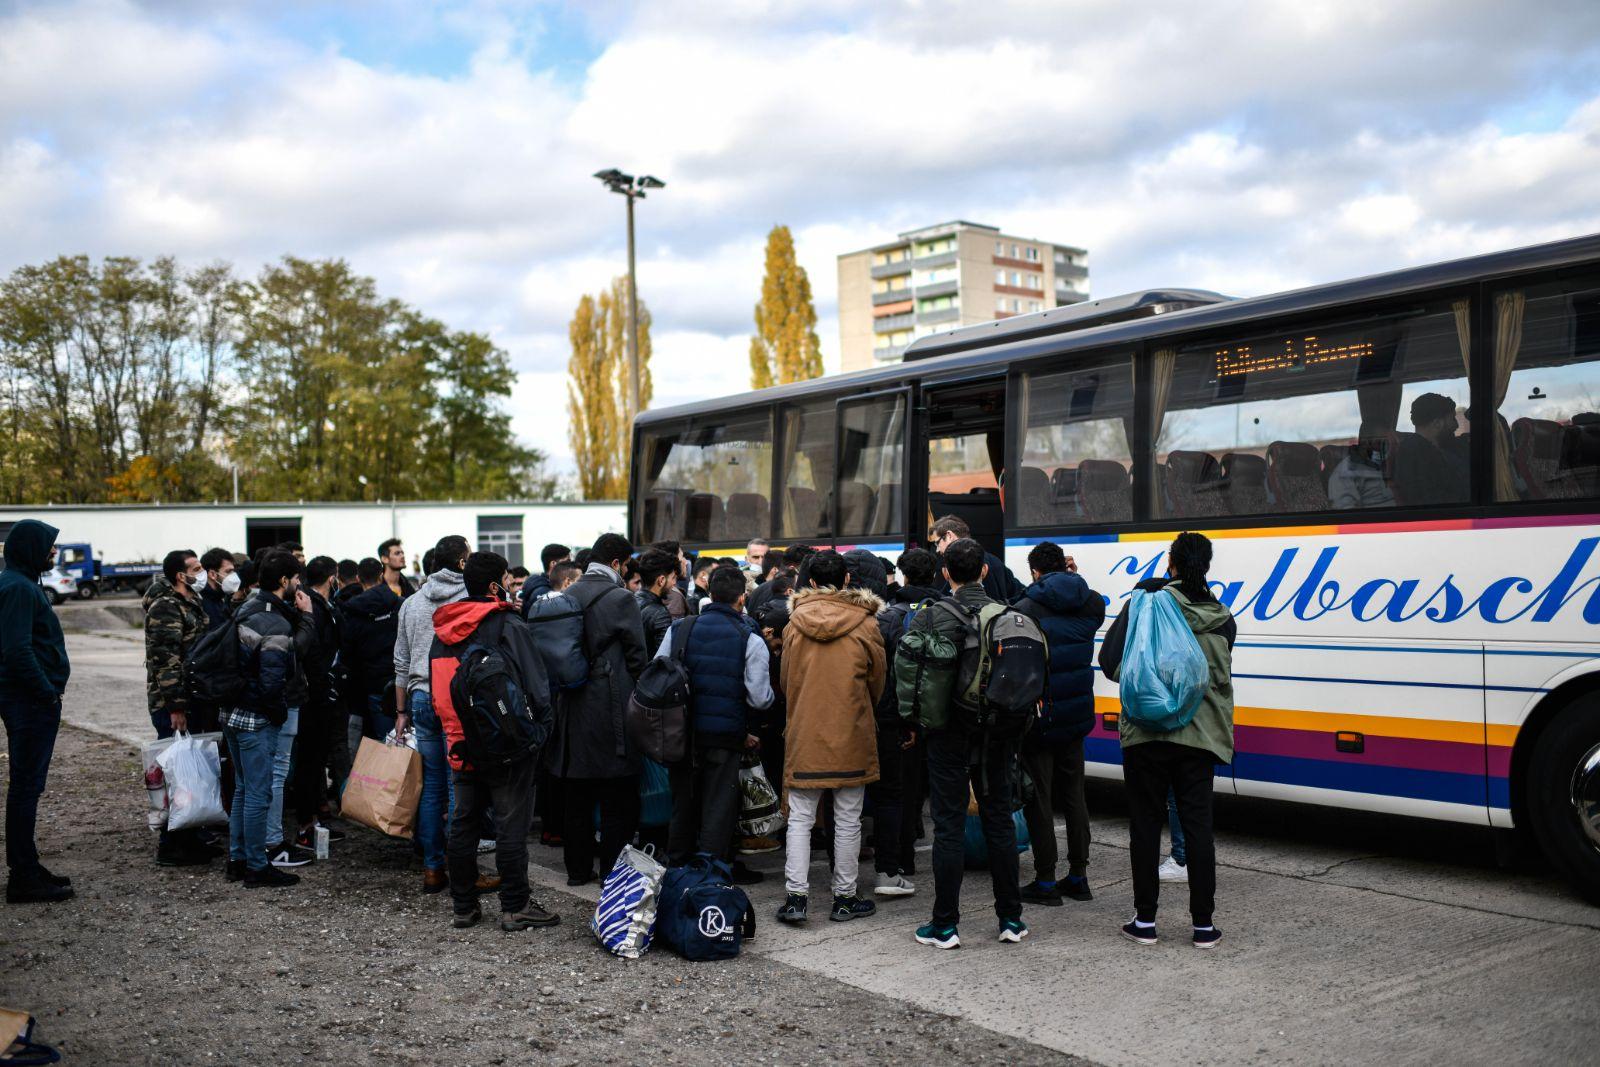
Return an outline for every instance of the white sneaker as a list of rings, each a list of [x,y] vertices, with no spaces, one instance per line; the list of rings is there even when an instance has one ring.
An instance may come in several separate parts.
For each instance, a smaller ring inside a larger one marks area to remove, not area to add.
[[[876,875],[874,891],[876,895],[889,897],[898,896],[909,896],[915,894],[916,886],[902,875],[897,873],[891,874],[879,871]]]
[[[480,839],[477,848],[478,853],[482,854],[491,853],[496,850],[497,844],[496,839]]]
[[[1187,868],[1185,864],[1178,863],[1169,855],[1163,861],[1158,871],[1159,880],[1165,882],[1181,882],[1186,883],[1188,879]]]

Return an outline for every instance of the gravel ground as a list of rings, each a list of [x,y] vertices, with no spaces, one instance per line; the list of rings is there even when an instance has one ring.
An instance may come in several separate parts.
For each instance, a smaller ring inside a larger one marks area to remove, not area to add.
[[[597,946],[585,924],[591,906],[562,892],[535,891],[564,920],[556,930],[501,933],[493,896],[487,898],[484,925],[461,933],[450,929],[447,896],[423,896],[410,847],[354,826],[329,862],[304,868],[300,887],[252,891],[223,881],[222,867],[159,869],[144,818],[136,755],[124,744],[68,727],[62,732],[41,814],[43,859],[58,873],[73,877],[79,896],[62,906],[7,906],[0,913],[0,1004],[24,1008],[40,1018],[39,1037],[59,1046],[73,1064],[191,1064],[325,1062],[405,1064],[602,1063],[1067,1063],[1084,1062],[752,954],[724,963],[690,964],[659,948],[635,963],[613,959]]]

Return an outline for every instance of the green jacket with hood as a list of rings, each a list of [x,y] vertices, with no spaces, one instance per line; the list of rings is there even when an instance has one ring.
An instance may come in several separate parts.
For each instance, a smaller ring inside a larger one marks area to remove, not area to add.
[[[1153,595],[1162,588],[1177,601],[1209,664],[1211,680],[1205,695],[1191,722],[1178,730],[1162,733],[1132,723],[1125,714],[1118,717],[1122,748],[1152,741],[1166,741],[1207,751],[1223,764],[1232,763],[1234,751],[1233,696],[1231,665],[1231,651],[1238,629],[1229,609],[1214,599],[1198,602],[1190,600],[1176,584],[1156,579],[1139,583],[1138,588]],[[1106,678],[1118,682],[1127,628],[1126,604],[1103,641],[1099,663]]]
[[[63,634],[47,592],[38,584],[59,531],[54,527],[30,518],[17,522],[7,534],[4,548],[5,570],[0,572],[0,695],[54,705],[66,687],[70,670]]]

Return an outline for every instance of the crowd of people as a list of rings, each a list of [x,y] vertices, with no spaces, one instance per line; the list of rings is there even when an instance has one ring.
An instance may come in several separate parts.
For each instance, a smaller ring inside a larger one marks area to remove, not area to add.
[[[931,827],[933,900],[915,941],[938,948],[957,947],[969,812],[981,826],[1000,942],[1027,938],[1023,907],[1092,900],[1083,744],[1094,723],[1095,642],[1108,606],[1058,544],[1033,546],[1024,585],[953,516],[932,523],[928,548],[910,547],[897,558],[751,540],[741,558],[691,553],[672,540],[639,547],[611,532],[578,551],[547,544],[533,573],[451,534],[425,551],[419,584],[406,575],[406,546],[391,538],[364,560],[336,560],[288,542],[247,555],[175,548],[144,596],[148,709],[156,737],[220,730],[230,804],[227,831],[162,831],[154,855],[161,866],[195,866],[225,858],[225,878],[249,888],[293,887],[322,839],[337,846],[341,791],[362,738],[415,746],[424,777],[414,837],[423,893],[449,893],[455,927],[482,921],[481,896],[498,892],[504,930],[526,930],[560,921],[530,895],[526,851],[536,823],[542,844],[560,848],[569,887],[604,879],[626,844],[653,841],[673,866],[702,853],[726,860],[741,884],[763,879],[739,857],[783,850],[785,894],[776,919],[794,925],[821,914],[841,923],[875,914],[876,900],[916,894],[916,843]],[[1212,764],[1232,760],[1231,616],[1207,585],[1212,546],[1201,534],[1182,533],[1169,548],[1168,574],[1139,588],[1170,593],[1200,643],[1212,675],[1204,701],[1188,726],[1160,734],[1121,720],[1135,912],[1121,932],[1138,944],[1153,944],[1160,883],[1188,880],[1194,945],[1214,946],[1215,863],[1211,824]],[[34,828],[70,671],[61,630],[38,580],[54,553],[55,528],[25,519],[8,536],[0,582],[0,705],[11,749],[6,813],[9,902],[66,900],[73,887],[40,864]],[[972,619],[997,602],[1031,618],[1048,644],[1048,678],[1036,718],[1017,736],[970,729],[958,715],[934,728],[920,725],[895,685],[895,660],[909,636],[967,641]],[[667,827],[641,827],[642,755],[625,725],[634,685],[654,656],[678,659],[689,678],[689,758],[668,768],[672,814]],[[474,765],[459,682],[489,658],[504,666],[504,683],[528,709],[518,747],[490,765]],[[243,687],[221,707],[197,702],[185,670],[198,644],[225,627]],[[757,765],[782,791],[787,824],[782,839],[739,834],[740,770]],[[581,670],[576,680],[553,666],[544,639],[560,620],[582,620],[574,639]],[[1125,607],[1102,641],[1098,666],[1117,679],[1128,625]],[[810,904],[814,851],[825,850],[831,871],[825,908]],[[1021,885],[1015,813],[1020,809],[1033,847],[1033,879]],[[1065,812],[1065,870],[1057,853],[1055,813]],[[1161,858],[1161,826],[1170,821],[1175,854]],[[478,855],[496,853],[495,874],[479,870]]]

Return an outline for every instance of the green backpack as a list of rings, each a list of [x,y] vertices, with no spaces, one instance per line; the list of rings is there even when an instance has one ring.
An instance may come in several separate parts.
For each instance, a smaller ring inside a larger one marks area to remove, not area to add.
[[[955,687],[959,649],[950,637],[931,630],[910,630],[910,618],[916,611],[935,603],[929,600],[915,606],[906,618],[907,632],[900,640],[894,655],[895,686],[901,718],[925,729],[945,729],[949,724],[952,698]]]

